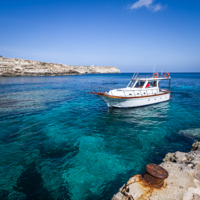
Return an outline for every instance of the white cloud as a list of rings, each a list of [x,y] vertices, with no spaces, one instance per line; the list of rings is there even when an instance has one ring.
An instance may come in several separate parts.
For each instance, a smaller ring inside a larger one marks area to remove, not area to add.
[[[156,12],[164,8],[161,4],[156,4],[153,9],[154,12]]]
[[[153,0],[140,0],[130,6],[130,9],[137,9],[144,6],[147,8],[153,3]]]
[[[152,12],[156,12],[163,9],[165,7],[160,4],[153,4],[154,0],[139,0],[133,4],[129,6],[129,9],[133,10],[134,9],[138,9],[142,7],[146,7],[148,9],[154,11]]]

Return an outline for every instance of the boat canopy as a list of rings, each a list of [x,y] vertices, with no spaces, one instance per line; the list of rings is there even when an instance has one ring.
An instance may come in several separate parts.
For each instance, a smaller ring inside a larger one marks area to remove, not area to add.
[[[158,86],[158,82],[161,80],[169,80],[169,90],[170,88],[171,77],[169,73],[167,71],[167,73],[159,75],[158,73],[151,74],[147,75],[146,74],[144,75],[138,75],[138,73],[136,73],[132,76],[131,80],[127,86],[127,87],[136,88],[143,88],[144,84],[146,88],[147,84],[150,87],[156,87]]]
[[[150,74],[146,75],[147,74],[143,75],[138,75],[138,73],[135,73],[132,77],[132,79],[130,79],[134,81],[139,80],[144,80],[142,81],[152,80],[167,80],[171,79],[171,75],[170,77],[169,73],[161,74],[156,76],[154,72],[154,74]]]

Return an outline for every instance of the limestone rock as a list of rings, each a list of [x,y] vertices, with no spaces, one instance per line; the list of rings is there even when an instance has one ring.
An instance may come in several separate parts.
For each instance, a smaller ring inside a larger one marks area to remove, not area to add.
[[[113,196],[112,200],[129,200],[128,197],[124,196],[121,192],[119,192]]]
[[[181,152],[177,151],[179,152],[176,152],[174,156],[175,156],[176,160],[176,162],[183,163],[181,162],[186,162],[187,160],[186,153]]]
[[[192,144],[192,148],[191,151],[200,151],[200,141],[198,141]]]
[[[63,64],[59,64],[42,62],[29,60],[18,59],[10,58],[6,58],[0,57],[0,76],[46,76],[67,75],[72,75],[87,74],[108,73],[120,73],[120,70],[115,67],[93,66],[95,65],[89,66],[71,66]]]
[[[174,153],[168,153],[163,160],[165,162],[169,162],[167,161],[171,162],[175,162],[176,160],[174,155],[176,154]]]

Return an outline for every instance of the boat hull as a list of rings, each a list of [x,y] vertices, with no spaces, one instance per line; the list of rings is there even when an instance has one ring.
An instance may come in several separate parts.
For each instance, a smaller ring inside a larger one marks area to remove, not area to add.
[[[150,105],[167,101],[170,99],[170,93],[167,93],[159,95],[153,96],[155,95],[143,97],[123,98],[117,97],[119,98],[109,96],[107,95],[99,95],[104,101],[107,105],[108,107],[125,108],[137,107]]]

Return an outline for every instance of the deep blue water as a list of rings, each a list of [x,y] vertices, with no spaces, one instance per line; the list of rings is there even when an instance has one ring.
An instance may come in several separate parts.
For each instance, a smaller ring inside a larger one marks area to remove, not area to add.
[[[87,93],[90,89],[89,85],[109,86],[114,87],[125,87],[133,74],[115,74],[45,77],[0,77],[0,199],[10,200],[23,199],[30,199],[35,200],[39,199],[60,200],[68,199],[73,200],[95,200],[110,199],[127,180],[133,175],[144,172],[146,163],[160,163],[167,152],[182,151],[189,151],[195,139],[179,134],[180,130],[200,128],[200,73],[186,74],[171,74],[172,78],[171,87],[173,98],[167,102],[140,108],[124,109],[109,109],[103,101],[95,96]],[[167,82],[160,85],[164,87],[169,83]]]

